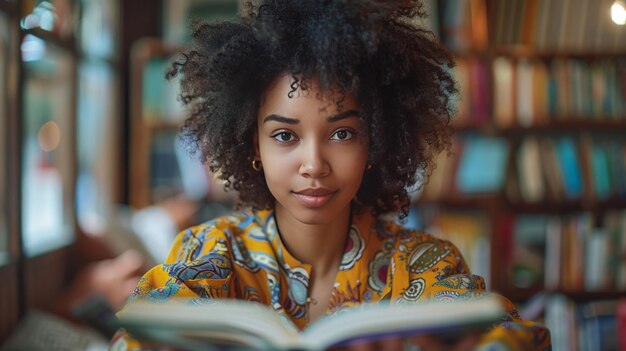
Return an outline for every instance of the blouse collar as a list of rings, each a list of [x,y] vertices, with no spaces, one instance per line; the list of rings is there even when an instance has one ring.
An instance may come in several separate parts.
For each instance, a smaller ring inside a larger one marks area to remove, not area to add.
[[[374,222],[374,218],[370,211],[365,210],[359,213],[353,213],[351,218],[349,234],[345,244],[343,256],[341,262],[341,270],[347,269],[354,264],[353,262],[360,257],[369,238],[372,226]],[[281,239],[276,223],[274,210],[262,210],[255,213],[255,220],[261,227],[266,236],[271,247],[280,263],[284,267],[303,267],[309,270],[310,265],[300,261],[289,252]]]

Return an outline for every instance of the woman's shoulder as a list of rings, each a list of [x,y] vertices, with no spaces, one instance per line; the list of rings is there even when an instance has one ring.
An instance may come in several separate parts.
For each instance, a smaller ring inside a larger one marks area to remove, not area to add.
[[[411,261],[415,263],[421,260],[450,261],[459,264],[458,271],[469,272],[462,254],[455,244],[450,241],[421,230],[409,228],[404,226],[393,219],[383,217],[376,220],[374,227],[376,232],[377,237],[389,247],[393,247],[395,254],[403,256],[407,254]]]
[[[447,240],[436,236],[421,230],[407,227],[400,223],[395,218],[385,217],[380,217],[375,220],[374,229],[378,237],[383,240],[392,240],[398,243],[416,243],[414,244],[428,242],[447,247],[449,246],[454,247],[454,244]]]
[[[160,301],[174,296],[192,298],[223,298],[229,296],[229,279],[232,279],[234,270],[233,261],[238,250],[233,247],[236,237],[258,225],[258,212],[234,212],[185,229],[178,234],[164,263],[150,269],[140,280],[131,298],[140,297]]]
[[[234,212],[218,217],[214,218],[183,230],[179,235],[193,235],[196,237],[208,238],[221,237],[229,237],[238,235],[252,227],[259,226],[259,218],[262,217],[263,212],[245,211],[232,211]]]
[[[193,261],[199,257],[212,253],[218,252],[223,256],[228,256],[230,246],[233,239],[238,236],[247,231],[252,227],[258,226],[259,213],[250,211],[242,211],[238,212],[233,212],[223,216],[215,218],[194,226],[188,228],[182,231],[177,235],[167,260],[167,262]]]
[[[261,212],[257,212],[249,210],[244,210],[242,211],[234,211],[229,213],[206,221],[192,227],[197,230],[211,230],[234,231],[238,229],[244,229],[248,226],[256,222]]]

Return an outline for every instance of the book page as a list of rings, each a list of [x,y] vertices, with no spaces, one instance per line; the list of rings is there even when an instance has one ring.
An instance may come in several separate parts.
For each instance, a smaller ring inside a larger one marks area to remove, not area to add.
[[[209,343],[216,341],[231,344],[236,344],[260,346],[262,344],[276,348],[287,348],[298,344],[299,337],[297,328],[287,320],[265,305],[243,301],[229,300],[223,300],[213,303],[201,304],[185,303],[186,300],[172,300],[165,303],[154,303],[146,301],[138,301],[132,302],[121,311],[118,316],[122,326],[132,334],[143,335],[150,337],[157,333],[166,331],[170,334],[164,339],[177,338],[210,341]],[[162,342],[167,340],[158,340]]]
[[[350,343],[356,340],[374,340],[392,336],[431,334],[450,336],[462,335],[467,330],[481,329],[494,323],[506,314],[498,299],[490,295],[466,301],[391,305],[379,304],[350,309],[317,321],[300,333],[289,321],[265,305],[243,301],[227,300],[206,304],[185,303],[175,300],[164,303],[153,303],[145,301],[136,301],[129,304],[119,315],[121,326],[127,329],[132,335],[141,339],[166,343],[189,349],[201,349],[207,345],[219,346],[252,347],[259,349],[296,349],[321,350]]]
[[[498,299],[492,296],[487,296],[465,301],[447,302],[432,302],[413,304],[391,305],[368,305],[324,318],[316,322],[302,332],[304,342],[308,345],[314,345],[321,350],[331,346],[343,345],[359,339],[373,340],[393,336],[428,334],[462,334],[467,330],[489,326],[505,316],[506,312]]]

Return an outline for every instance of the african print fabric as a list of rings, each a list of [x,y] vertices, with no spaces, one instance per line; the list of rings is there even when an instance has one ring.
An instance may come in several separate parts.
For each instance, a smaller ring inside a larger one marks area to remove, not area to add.
[[[307,306],[311,266],[296,259],[284,247],[278,232],[273,211],[234,213],[185,230],[177,236],[166,262],[153,268],[143,276],[130,299],[142,298],[158,302],[180,296],[196,300],[232,298],[259,302],[267,305],[302,329],[308,325]],[[376,219],[369,212],[353,216],[348,237],[326,313],[333,314],[343,309],[366,303],[386,302],[398,304],[429,300],[445,301],[467,298],[485,293],[485,281],[479,276],[471,274],[461,254],[453,244],[422,232],[406,229],[392,222]],[[548,330],[532,322],[520,321],[512,303],[502,298],[511,316],[485,335],[483,343],[487,349],[522,350],[541,350],[549,348],[550,340]],[[134,349],[138,344],[121,331],[112,339],[111,348],[117,350]]]

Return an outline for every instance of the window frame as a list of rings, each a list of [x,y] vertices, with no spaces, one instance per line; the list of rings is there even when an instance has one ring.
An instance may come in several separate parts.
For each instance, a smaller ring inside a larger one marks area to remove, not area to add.
[[[70,53],[73,58],[71,127],[66,131],[72,139],[71,203],[76,204],[76,186],[78,167],[78,107],[79,67],[85,61],[95,59],[105,62],[115,74],[113,91],[117,100],[114,108],[117,120],[111,128],[115,129],[117,148],[114,152],[111,173],[116,175],[111,181],[111,196],[115,204],[128,202],[128,166],[129,157],[125,151],[129,145],[129,58],[132,44],[138,38],[155,36],[159,34],[160,1],[144,0],[128,2],[113,0],[115,8],[112,36],[115,41],[112,55],[104,57],[82,49],[80,40],[81,34],[76,30],[82,20],[83,0],[70,0],[77,21],[72,27],[71,35],[65,36],[39,29],[24,29],[20,26],[25,10],[25,2],[0,0],[0,13],[8,19],[12,37],[9,57],[13,61],[9,73],[10,89],[7,89],[9,110],[5,121],[0,121],[0,128],[5,128],[7,139],[0,142],[6,142],[6,171],[2,169],[6,177],[6,196],[0,200],[6,204],[9,257],[8,263],[0,266],[0,280],[8,284],[0,284],[0,346],[4,343],[26,312],[33,309],[52,310],[51,299],[57,298],[69,285],[77,270],[92,262],[109,257],[103,244],[87,237],[78,224],[76,210],[71,208],[73,220],[70,224],[74,232],[74,243],[29,258],[23,254],[22,227],[22,193],[23,133],[24,127],[23,116],[25,68],[21,58],[21,43],[26,35],[33,35]]]
[[[0,13],[5,17],[9,31],[9,38],[6,62],[7,66],[6,77],[6,113],[2,128],[5,128],[6,141],[4,139],[4,146],[7,151],[4,161],[6,168],[4,178],[6,194],[0,201],[4,201],[8,256],[6,262],[0,266],[0,281],[9,282],[14,282],[14,284],[0,284],[0,305],[3,311],[0,315],[0,341],[6,338],[23,313],[23,305],[18,293],[22,290],[23,282],[21,273],[23,266],[23,258],[21,253],[20,224],[20,200],[19,191],[21,184],[19,167],[20,163],[20,125],[21,95],[19,91],[21,75],[21,67],[19,63],[19,44],[20,40],[19,25],[19,9],[17,3],[0,2]]]
[[[24,255],[22,233],[22,176],[24,123],[22,119],[25,88],[25,66],[21,58],[21,44],[27,34],[33,35],[67,52],[73,59],[71,72],[72,89],[69,93],[72,106],[76,106],[76,65],[77,54],[74,43],[74,38],[63,38],[39,29],[23,30],[20,25],[21,17],[21,3],[0,1],[0,13],[7,18],[10,36],[7,76],[7,111],[5,124],[6,142],[6,171],[5,175],[6,187],[5,206],[7,210],[8,258],[6,264],[0,266],[0,280],[10,284],[0,284],[0,344],[9,337],[14,328],[27,311],[33,309],[43,309],[49,306],[50,297],[55,297],[68,284],[72,266],[75,244],[64,245],[29,258]],[[69,182],[71,189],[67,189],[73,201],[74,196],[75,170],[76,161],[75,152],[75,108],[72,107],[68,130],[71,152],[69,173],[73,175]],[[70,224],[75,233],[76,226],[73,220]]]

